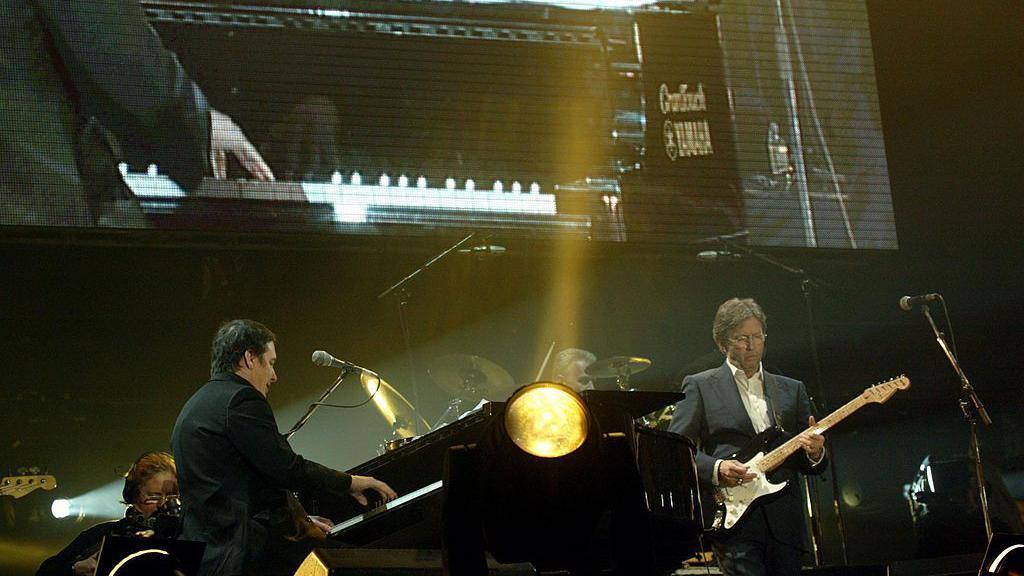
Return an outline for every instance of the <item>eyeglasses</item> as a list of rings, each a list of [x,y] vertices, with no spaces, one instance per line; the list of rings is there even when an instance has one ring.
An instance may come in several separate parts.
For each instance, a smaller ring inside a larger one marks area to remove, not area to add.
[[[728,339],[731,344],[738,345],[749,345],[753,343],[761,344],[765,341],[767,334],[760,332],[754,334],[733,336]]]
[[[141,502],[146,505],[153,505],[160,506],[169,501],[173,501],[179,498],[179,494],[169,494],[161,496],[148,496]]]

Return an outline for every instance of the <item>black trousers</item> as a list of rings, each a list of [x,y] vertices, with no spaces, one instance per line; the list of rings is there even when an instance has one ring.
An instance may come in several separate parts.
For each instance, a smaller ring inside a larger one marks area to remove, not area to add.
[[[736,532],[712,542],[712,548],[722,573],[727,576],[799,576],[801,569],[803,552],[801,548],[778,540],[772,534],[763,508],[752,510],[749,517],[743,520],[742,525],[737,527]]]

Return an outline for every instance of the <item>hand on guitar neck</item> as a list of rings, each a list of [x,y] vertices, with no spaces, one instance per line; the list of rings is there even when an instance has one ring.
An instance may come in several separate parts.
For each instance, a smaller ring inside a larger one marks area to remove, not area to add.
[[[825,438],[816,428],[817,423],[813,415],[808,418],[808,428],[797,436],[797,442],[804,450],[809,458],[815,462],[821,460],[824,454],[824,446]]]

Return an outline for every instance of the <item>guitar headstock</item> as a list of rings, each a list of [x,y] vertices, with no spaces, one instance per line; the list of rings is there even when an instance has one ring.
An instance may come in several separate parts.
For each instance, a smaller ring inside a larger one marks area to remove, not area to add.
[[[50,490],[54,489],[57,485],[56,478],[52,475],[20,475],[16,476],[3,477],[0,481],[0,496],[11,496],[14,498],[19,498],[37,489]]]
[[[862,397],[868,402],[880,403],[884,403],[899,390],[904,390],[910,387],[910,380],[906,376],[902,375],[898,377],[875,385],[868,388],[862,393]]]

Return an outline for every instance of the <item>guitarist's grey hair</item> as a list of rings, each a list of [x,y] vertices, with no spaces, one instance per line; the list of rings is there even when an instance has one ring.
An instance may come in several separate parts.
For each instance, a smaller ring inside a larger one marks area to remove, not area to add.
[[[719,306],[713,322],[713,337],[720,350],[724,350],[728,348],[730,334],[742,323],[751,317],[756,318],[760,321],[763,331],[767,332],[767,317],[762,308],[751,298],[740,299],[735,297],[726,301]]]

